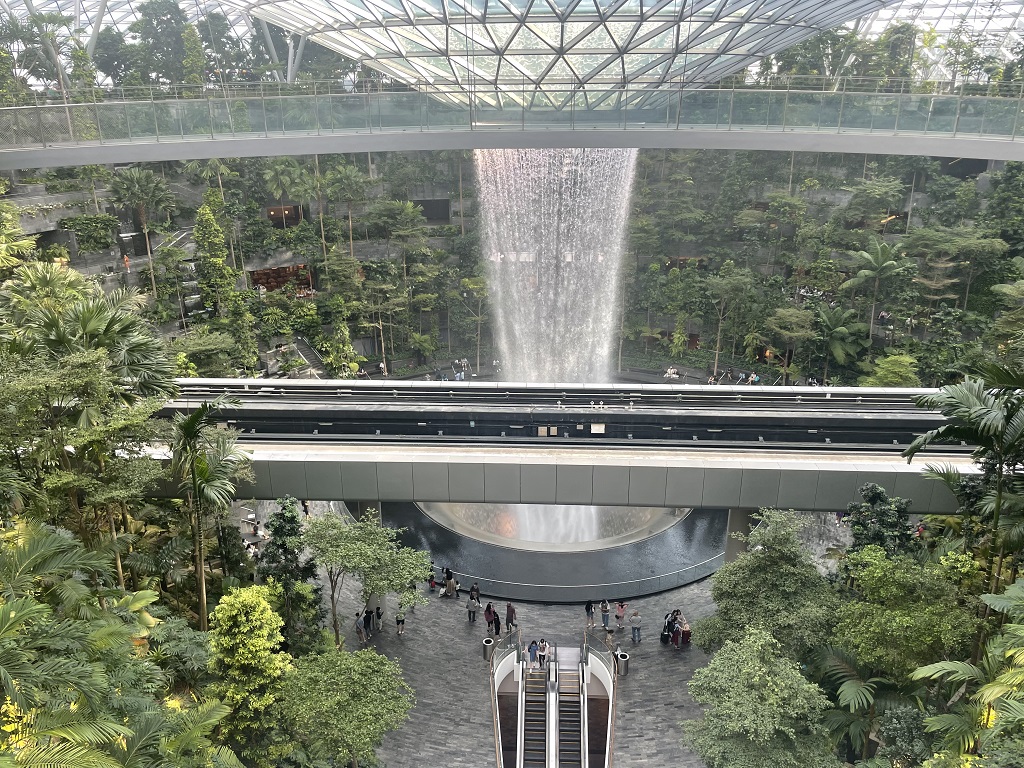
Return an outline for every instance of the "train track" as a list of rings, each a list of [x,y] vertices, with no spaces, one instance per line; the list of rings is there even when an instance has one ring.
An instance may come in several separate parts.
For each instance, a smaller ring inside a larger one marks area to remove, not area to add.
[[[180,394],[164,406],[163,415],[188,411],[222,396],[232,402],[222,413],[223,421],[246,438],[293,442],[448,446],[615,447],[717,450],[756,449],[840,452],[869,451],[898,454],[918,435],[945,422],[941,414],[918,408],[913,399],[932,390],[794,387],[707,386],[699,387],[668,384],[575,385],[472,382],[180,379]],[[966,446],[951,446],[953,454],[969,450]]]

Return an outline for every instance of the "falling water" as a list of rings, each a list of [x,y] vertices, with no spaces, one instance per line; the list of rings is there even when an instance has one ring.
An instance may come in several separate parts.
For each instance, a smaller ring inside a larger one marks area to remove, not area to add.
[[[539,150],[476,150],[484,227],[483,251],[489,263],[495,334],[506,380],[560,382],[609,382],[618,323],[618,288],[636,156],[635,149],[547,149]]]

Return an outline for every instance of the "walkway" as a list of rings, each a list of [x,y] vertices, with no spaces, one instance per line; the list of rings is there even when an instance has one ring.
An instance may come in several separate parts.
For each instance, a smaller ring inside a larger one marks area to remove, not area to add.
[[[457,601],[434,598],[428,606],[419,606],[407,618],[405,635],[397,637],[394,626],[394,597],[389,602],[385,630],[370,641],[379,652],[398,660],[418,700],[406,725],[386,738],[379,752],[383,768],[408,768],[412,765],[478,768],[494,764],[494,739],[487,663],[483,660],[481,646],[486,630],[480,615],[476,624],[468,623],[464,598]],[[699,709],[689,696],[686,685],[696,668],[705,664],[707,657],[695,646],[678,652],[659,643],[661,618],[672,608],[681,607],[688,618],[694,619],[713,613],[709,580],[631,603],[645,619],[643,643],[632,645],[628,628],[615,634],[632,659],[628,677],[619,677],[614,749],[614,768],[648,768],[653,765],[670,765],[674,768],[702,768],[703,763],[682,744],[681,720],[699,717]],[[524,639],[544,638],[566,647],[578,646],[585,623],[582,605],[551,605],[516,603],[519,623]],[[355,615],[358,599],[347,595],[343,601],[346,615]],[[346,648],[359,647],[351,621],[346,636]]]
[[[844,152],[1024,160],[1024,113],[1021,96],[1003,96],[740,87],[695,90],[666,85],[656,90],[619,88],[556,91],[543,98],[516,85],[502,90],[500,99],[492,92],[468,93],[415,91],[354,93],[336,82],[279,92],[263,83],[186,94],[159,89],[115,95],[112,100],[70,104],[48,103],[0,109],[0,170],[105,163],[327,153],[500,148],[595,147],[743,149]]]

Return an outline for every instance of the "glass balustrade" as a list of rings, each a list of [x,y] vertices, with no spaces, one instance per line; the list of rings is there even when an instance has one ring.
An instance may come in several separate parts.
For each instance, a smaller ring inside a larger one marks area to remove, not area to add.
[[[39,97],[34,104],[0,108],[0,148],[185,141],[234,137],[265,137],[422,131],[700,130],[898,134],[1016,140],[1022,121],[1022,97],[1018,88],[978,94],[963,86],[958,93],[918,92],[903,85],[888,92],[853,81],[834,89],[816,88],[796,79],[784,88],[742,87],[677,88],[671,85],[583,86],[576,84],[555,85],[542,89],[515,86],[451,92],[432,88],[357,93],[339,83],[295,85],[239,84],[207,89],[120,89],[105,93],[93,88],[89,101],[65,104]]]

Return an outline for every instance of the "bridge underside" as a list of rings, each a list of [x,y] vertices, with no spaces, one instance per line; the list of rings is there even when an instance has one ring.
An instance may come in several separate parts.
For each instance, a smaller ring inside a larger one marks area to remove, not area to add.
[[[892,131],[838,132],[736,128],[729,129],[687,128],[576,129],[531,127],[527,130],[504,129],[500,130],[393,130],[368,133],[325,133],[179,138],[172,136],[166,140],[70,144],[0,150],[0,170],[173,160],[401,151],[512,148],[641,148],[753,150],[860,153],[1024,161],[1024,142],[983,136],[954,136]]]
[[[907,464],[896,455],[869,453],[835,454],[763,450],[739,451],[631,450],[622,449],[450,447],[403,445],[314,445],[242,440],[242,446],[252,454],[255,482],[239,487],[238,497],[272,499],[290,495],[300,499],[363,501],[436,501],[575,504],[724,508],[778,507],[785,509],[838,511],[857,498],[857,489],[866,483],[876,483],[894,495],[912,500],[912,512],[924,514],[950,513],[958,507],[954,496],[943,484],[922,476],[923,463]],[[952,464],[967,474],[976,471],[968,458],[962,455],[938,457],[934,460]]]

